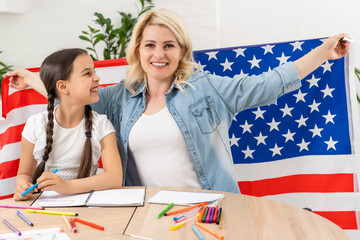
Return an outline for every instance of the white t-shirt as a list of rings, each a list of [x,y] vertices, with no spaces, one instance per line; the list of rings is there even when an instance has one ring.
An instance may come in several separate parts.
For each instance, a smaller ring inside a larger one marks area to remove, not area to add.
[[[62,128],[57,122],[55,117],[54,122],[52,151],[50,152],[49,157],[45,165],[45,171],[52,171],[57,167],[59,170],[57,175],[66,180],[76,179],[77,174],[81,159],[86,138],[85,133],[85,117],[75,128]],[[31,116],[27,121],[23,131],[22,136],[30,142],[34,144],[33,156],[39,164],[42,160],[42,156],[43,156],[46,143],[46,138],[47,112],[43,112]],[[92,165],[90,173],[90,176],[95,175],[99,164],[98,160],[101,154],[101,148],[100,141],[107,135],[115,131],[112,125],[105,115],[101,115],[93,111],[92,110],[93,120],[93,127],[91,140],[92,146]]]
[[[153,115],[148,115],[142,114],[131,130],[129,137],[129,147],[134,157],[141,181],[146,186],[178,187],[185,188],[196,188],[200,189],[201,185],[196,174],[191,157],[183,136],[175,121],[166,107],[159,112]]]

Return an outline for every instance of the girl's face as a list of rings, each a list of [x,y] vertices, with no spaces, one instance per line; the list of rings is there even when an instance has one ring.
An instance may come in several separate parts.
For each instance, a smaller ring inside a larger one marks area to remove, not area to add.
[[[67,82],[68,89],[69,95],[73,100],[75,104],[87,105],[99,101],[98,91],[98,87],[100,78],[95,74],[95,70],[92,58],[86,54],[81,55],[77,56],[73,63],[73,68],[70,77]]]
[[[169,28],[165,26],[157,25],[147,25],[144,29],[138,52],[141,65],[146,74],[149,81],[162,81],[171,82],[180,60],[182,56],[182,50],[175,36]]]

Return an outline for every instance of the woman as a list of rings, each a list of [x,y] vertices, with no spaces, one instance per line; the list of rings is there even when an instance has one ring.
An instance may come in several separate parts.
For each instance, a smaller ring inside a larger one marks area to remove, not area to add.
[[[125,185],[165,186],[170,187],[198,188],[234,192],[240,192],[234,175],[228,133],[231,122],[236,113],[246,109],[274,103],[281,95],[300,88],[302,79],[328,59],[339,59],[348,53],[349,45],[341,40],[347,34],[340,34],[332,37],[308,54],[294,62],[286,63],[271,71],[260,75],[243,78],[231,78],[215,76],[202,72],[194,72],[191,42],[180,17],[169,10],[161,9],[145,13],[135,26],[127,52],[127,59],[130,66],[125,80],[116,85],[104,88],[99,90],[100,101],[91,105],[97,113],[106,114],[116,129],[118,147],[123,160],[124,178]],[[17,70],[12,73],[11,82],[16,89],[29,85],[46,95],[37,75],[23,70]]]

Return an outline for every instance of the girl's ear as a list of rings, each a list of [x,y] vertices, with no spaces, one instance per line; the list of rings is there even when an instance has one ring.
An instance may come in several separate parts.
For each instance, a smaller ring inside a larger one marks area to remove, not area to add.
[[[60,92],[58,93],[67,95],[69,92],[68,86],[67,82],[69,81],[59,80],[56,83],[56,89]]]

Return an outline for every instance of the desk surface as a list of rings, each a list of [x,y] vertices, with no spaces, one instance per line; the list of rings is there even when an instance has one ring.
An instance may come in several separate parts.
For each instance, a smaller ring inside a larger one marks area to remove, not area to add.
[[[219,204],[224,210],[224,224],[222,230],[215,224],[207,224],[205,225],[223,235],[227,239],[244,239],[248,240],[269,239],[284,239],[289,240],[293,239],[342,240],[349,239],[343,230],[328,220],[308,211],[285,204],[261,198],[231,193],[224,193],[225,197]],[[167,239],[198,239],[191,228],[192,222],[188,223],[178,230],[171,231],[169,226],[173,225],[172,217],[166,217],[156,218],[157,214],[163,210],[166,205],[158,204],[148,204],[147,200],[158,192],[162,188],[148,187],[146,191],[146,201],[144,207],[91,208],[83,207],[59,208],[55,210],[77,212],[80,218],[93,222],[105,227],[105,232],[77,223],[78,233],[73,233],[68,230],[61,216],[53,215],[27,213],[23,210],[19,210],[34,223],[35,227],[30,227],[15,214],[16,209],[0,208],[1,221],[4,217],[21,231],[57,227],[63,228],[68,236],[72,239],[138,239],[128,236],[132,234],[158,240]],[[0,204],[23,205],[29,205],[32,201],[16,202],[12,199],[0,200]],[[0,222],[0,234],[12,232],[5,224]],[[218,239],[201,229],[199,230],[206,240]],[[174,206],[172,210],[182,208],[182,206]]]

